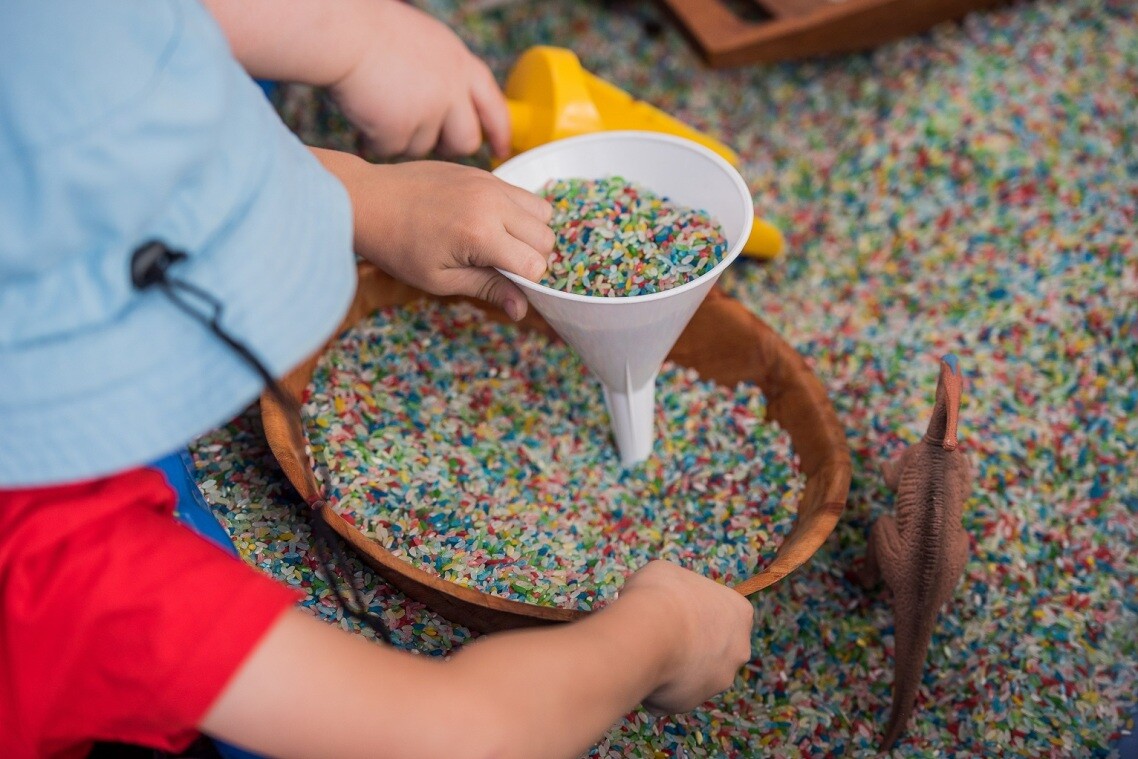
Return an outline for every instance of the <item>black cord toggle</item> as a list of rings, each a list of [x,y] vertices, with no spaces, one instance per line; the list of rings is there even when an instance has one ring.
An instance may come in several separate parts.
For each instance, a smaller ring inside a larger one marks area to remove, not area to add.
[[[150,240],[137,247],[131,256],[130,271],[132,284],[137,290],[160,289],[172,303],[210,330],[260,376],[267,388],[286,409],[299,416],[300,411],[296,402],[281,386],[250,348],[227,332],[219,323],[224,306],[219,299],[194,284],[171,276],[169,271],[172,266],[188,258],[186,253],[172,249],[159,240]],[[322,500],[305,508],[313,539],[312,546],[334,597],[346,615],[370,627],[385,642],[392,644],[390,632],[380,617],[367,611],[363,606],[358,591],[349,575],[347,579],[348,591],[345,598],[337,583],[335,567],[346,565],[346,558],[336,533],[324,520],[322,510],[326,505]]]
[[[224,305],[217,298],[194,284],[171,276],[168,270],[175,264],[188,258],[186,253],[169,248],[164,242],[152,240],[141,245],[133,252],[130,265],[132,284],[136,289],[143,290],[157,287],[180,309],[204,325],[232,350],[252,369],[258,374],[266,387],[283,406],[289,410],[299,412],[296,402],[286,393],[261,360],[244,344],[228,333],[221,325],[220,320]],[[199,308],[192,301],[197,301]]]
[[[143,290],[161,282],[167,278],[167,272],[172,265],[187,258],[184,252],[172,250],[163,243],[156,240],[151,240],[138,247],[133,253],[131,261],[131,277],[133,286],[137,289]]]

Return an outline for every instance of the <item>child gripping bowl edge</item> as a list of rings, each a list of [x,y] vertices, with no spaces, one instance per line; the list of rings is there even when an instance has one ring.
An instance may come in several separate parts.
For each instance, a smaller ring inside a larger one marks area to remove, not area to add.
[[[173,519],[175,496],[160,470],[147,466],[236,414],[262,391],[265,378],[172,298],[169,290],[132,279],[132,254],[155,239],[181,253],[162,264],[185,287],[180,296],[221,306],[217,321],[276,377],[316,350],[343,317],[354,288],[354,251],[402,280],[433,293],[477,295],[521,319],[527,300],[495,267],[537,280],[553,244],[548,203],[476,169],[429,160],[376,166],[348,154],[304,147],[283,125],[249,76],[327,86],[345,112],[382,155],[467,154],[487,139],[499,155],[510,139],[504,99],[487,68],[443,24],[395,0],[208,0],[47,0],[0,5],[0,756],[83,757],[97,740],[179,751],[203,733],[267,756],[576,757],[638,703],[660,713],[689,710],[727,686],[750,653],[751,604],[731,589],[662,561],[635,572],[612,605],[571,625],[485,636],[443,662],[349,635],[296,610],[297,593],[252,569]]]

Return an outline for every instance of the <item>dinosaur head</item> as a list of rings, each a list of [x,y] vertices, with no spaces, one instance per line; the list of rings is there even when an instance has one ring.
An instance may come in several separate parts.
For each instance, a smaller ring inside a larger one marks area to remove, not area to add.
[[[957,432],[963,380],[957,357],[953,354],[948,354],[941,358],[939,377],[936,394],[936,403],[926,436],[932,442],[940,443],[945,450],[952,451],[957,447]]]

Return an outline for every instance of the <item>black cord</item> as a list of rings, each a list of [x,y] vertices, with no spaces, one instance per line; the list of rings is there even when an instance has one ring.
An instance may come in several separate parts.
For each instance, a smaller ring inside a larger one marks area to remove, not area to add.
[[[309,520],[313,538],[312,546],[337,603],[346,615],[371,628],[380,639],[394,646],[390,631],[381,617],[366,610],[362,602],[357,588],[351,577],[347,577],[347,593],[351,602],[342,595],[333,573],[335,566],[345,567],[345,575],[348,559],[342,548],[339,535],[324,519],[323,512],[327,505],[325,501],[319,500],[309,506]]]
[[[134,251],[131,261],[131,276],[134,287],[142,291],[156,286],[178,308],[205,326],[256,372],[279,403],[291,412],[299,414],[299,405],[280,385],[252,350],[227,332],[219,323],[224,306],[217,298],[192,283],[170,276],[169,268],[188,257],[184,252],[173,250],[160,241],[153,240],[143,244]],[[347,567],[347,557],[339,541],[340,537],[323,517],[326,501],[320,500],[308,506],[306,513],[312,536],[312,547],[334,597],[345,615],[369,627],[386,643],[393,644],[390,630],[378,615],[368,612],[363,605],[358,591],[350,575],[346,576],[347,598],[342,594],[336,579],[335,567]],[[186,298],[186,293],[208,307],[208,313],[204,313]]]

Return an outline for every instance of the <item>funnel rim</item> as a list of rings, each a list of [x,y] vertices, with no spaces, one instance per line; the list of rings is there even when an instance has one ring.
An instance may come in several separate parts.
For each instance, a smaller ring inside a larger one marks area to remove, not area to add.
[[[534,282],[514,273],[495,267],[497,271],[520,287],[574,302],[601,304],[635,304],[664,299],[715,282],[722,273],[740,254],[750,234],[754,219],[754,205],[750,190],[738,170],[714,151],[689,139],[662,133],[639,130],[614,130],[558,139],[519,154],[502,163],[492,173],[501,178],[500,172],[509,169],[511,165],[562,149],[569,145],[608,141],[648,141],[678,145],[711,161],[740,192],[740,198],[744,200],[744,225],[738,238],[715,267],[695,278],[675,287],[651,293],[628,296],[611,296],[587,295],[559,290]]]

